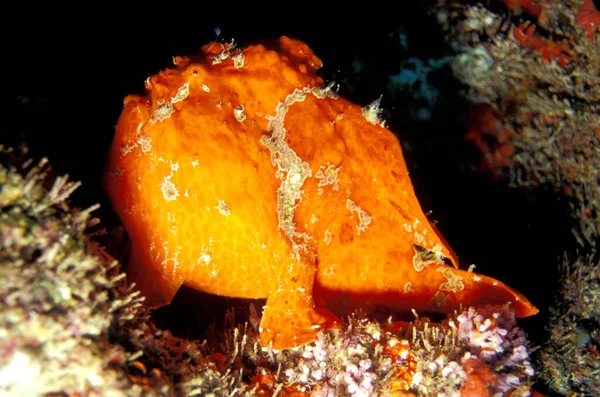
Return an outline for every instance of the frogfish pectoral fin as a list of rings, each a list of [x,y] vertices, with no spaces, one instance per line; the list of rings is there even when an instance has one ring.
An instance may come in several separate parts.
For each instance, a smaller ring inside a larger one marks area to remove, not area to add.
[[[316,340],[319,332],[337,327],[341,322],[336,316],[327,310],[315,307],[312,295],[313,287],[316,271],[316,264],[305,265],[307,264],[292,259],[290,266],[281,266],[282,270],[277,272],[275,285],[267,300],[260,325],[260,342],[265,347],[271,346],[277,350],[294,347]]]
[[[489,304],[504,304],[509,303],[514,311],[516,316],[520,318],[537,314],[539,310],[522,294],[500,281],[493,278],[465,270],[455,269],[447,265],[438,264],[429,266],[420,273],[419,277],[422,283],[437,287],[432,296],[429,302],[433,310],[441,312],[450,312],[461,307],[482,306]],[[415,285],[415,290],[419,291],[419,286]]]
[[[539,309],[532,304],[523,294],[503,283],[491,277],[486,276],[466,271],[463,270],[465,287],[465,291],[466,295],[463,302],[465,306],[478,306],[486,304],[499,304],[510,303],[510,307],[514,310],[516,317],[521,318],[531,316],[538,313]]]
[[[181,277],[165,277],[165,269],[154,266],[149,266],[148,263],[151,263],[147,257],[147,252],[139,248],[140,247],[132,242],[132,249],[130,259],[127,268],[127,275],[128,283],[135,283],[137,287],[145,298],[145,302],[149,307],[156,308],[169,304],[185,280]]]

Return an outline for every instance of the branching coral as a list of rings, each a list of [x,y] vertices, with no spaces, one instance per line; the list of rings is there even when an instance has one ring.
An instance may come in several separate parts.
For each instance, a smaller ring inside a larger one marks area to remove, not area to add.
[[[552,191],[567,202],[575,225],[573,232],[580,247],[579,251],[566,254],[556,262],[561,262],[561,285],[548,327],[550,338],[541,351],[542,380],[547,384],[550,391],[573,395],[596,395],[600,389],[600,380],[597,375],[598,341],[598,312],[600,304],[597,298],[598,249],[600,238],[600,95],[600,39],[598,29],[600,14],[591,0],[554,1],[506,0],[487,8],[475,2],[453,2],[438,10],[438,17],[444,23],[451,43],[458,53],[453,65],[454,73],[465,85],[465,96],[474,106],[468,136],[484,154],[484,166],[497,176],[506,178],[513,186],[527,189],[540,188]]]
[[[233,385],[237,383],[233,379],[241,378],[242,374],[248,382],[245,389],[252,394],[269,395],[280,393],[288,394],[323,396],[365,396],[376,395],[386,388],[395,366],[390,357],[384,353],[384,346],[399,343],[398,338],[388,333],[383,332],[377,324],[353,319],[347,329],[320,333],[317,341],[297,348],[277,351],[260,347],[257,330],[247,325],[230,328],[224,335],[219,351],[213,351],[212,356],[217,362],[221,361],[221,372],[231,380],[219,382]],[[185,385],[192,395],[209,392],[203,373]]]
[[[137,293],[119,293],[117,287],[122,277],[110,275],[111,269],[103,266],[102,261],[87,243],[84,230],[98,221],[89,216],[94,207],[83,210],[71,210],[65,201],[78,184],[61,177],[57,178],[49,190],[44,186],[48,181],[47,160],[43,160],[31,168],[31,162],[15,161],[20,153],[0,147],[0,279],[0,300],[2,304],[0,319],[0,389],[3,393],[32,396],[63,392],[86,395],[126,395],[124,390],[132,385],[123,371],[116,370],[117,363],[125,364],[129,359],[123,348],[108,343],[108,331],[110,327],[125,322],[129,312],[136,310],[140,300]],[[131,395],[141,394],[141,388],[131,387]]]
[[[222,341],[220,351],[212,353],[224,375],[220,378],[203,372],[185,385],[190,394],[208,393],[215,384],[220,391],[237,389],[262,395],[289,394],[320,396],[381,396],[390,395],[419,396],[502,395],[509,392],[514,396],[524,396],[529,394],[533,370],[529,360],[527,343],[522,330],[515,326],[514,313],[505,307],[489,306],[478,311],[473,308],[452,315],[440,324],[419,318],[414,323],[394,322],[379,323],[351,316],[347,328],[320,333],[318,340],[295,349],[288,349],[278,352],[261,349],[256,330],[247,326],[230,328]],[[251,381],[245,385],[236,380],[243,377]]]
[[[482,396],[503,395],[510,392],[514,395],[528,395],[534,370],[529,359],[527,342],[523,331],[515,326],[514,313],[505,307],[489,306],[479,309],[471,308],[454,314],[440,324],[419,320],[407,328],[406,335],[417,364],[417,370],[412,380],[410,390],[425,396],[443,395]]]
[[[67,202],[68,197],[80,184],[68,181],[66,175],[53,180],[46,158],[33,167],[32,161],[24,160],[24,152],[0,147],[0,279],[0,364],[0,394],[39,396],[45,395],[132,396],[155,394],[167,396],[174,395],[178,389],[174,385],[198,366],[208,373],[211,368],[199,350],[200,344],[173,337],[169,332],[157,329],[149,318],[149,312],[141,306],[142,297],[133,287],[127,288],[117,266],[98,245],[89,239],[87,229],[98,223],[98,219],[89,217],[96,205],[85,210],[72,209]]]
[[[540,356],[541,366],[541,375],[549,384],[552,390],[562,394],[571,395],[600,395],[600,264],[598,258],[591,255],[586,255],[570,257],[566,254],[563,263],[563,282],[559,296],[559,302],[552,312],[552,326],[548,341],[544,345]]]
[[[600,183],[600,152],[599,148],[600,118],[600,46],[597,29],[590,30],[589,25],[581,26],[578,20],[597,19],[600,15],[588,0],[582,7],[579,1],[510,2],[514,8],[517,3],[526,3],[522,10],[538,10],[531,15],[523,14],[512,23],[501,13],[495,12],[478,4],[463,4],[438,11],[441,20],[445,21],[452,46],[459,52],[453,63],[454,75],[466,85],[466,97],[478,107],[473,118],[478,121],[472,125],[469,136],[484,153],[484,165],[498,176],[508,175],[512,185],[528,188],[541,187],[553,190],[570,199],[574,218],[579,219],[580,227],[574,231],[583,245],[596,245],[600,234],[600,190],[596,188]]]
[[[275,351],[261,348],[256,330],[247,325],[229,328],[220,344],[213,344],[211,354],[220,372],[214,369],[201,372],[183,386],[190,395],[198,395],[217,391],[218,396],[235,391],[249,395],[376,396],[392,395],[419,396],[501,395],[510,391],[515,395],[528,395],[531,377],[533,373],[523,332],[514,326],[514,314],[502,307],[489,307],[479,312],[472,308],[461,313],[456,313],[442,323],[433,323],[425,319],[418,320],[412,324],[390,322],[382,324],[352,317],[347,328],[320,334],[319,340],[292,350]]]

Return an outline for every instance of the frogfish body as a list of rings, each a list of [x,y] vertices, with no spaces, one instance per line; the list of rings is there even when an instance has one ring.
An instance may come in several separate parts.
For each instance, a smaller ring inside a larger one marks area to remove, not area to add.
[[[126,96],[110,152],[104,179],[105,188],[130,237],[132,248],[127,279],[136,283],[152,307],[168,304],[182,284],[207,293],[241,298],[267,298],[260,326],[261,342],[277,349],[296,346],[316,339],[318,332],[338,325],[338,316],[360,307],[367,312],[380,304],[396,311],[449,312],[463,306],[510,302],[518,317],[533,315],[538,310],[523,296],[496,279],[456,268],[458,261],[446,242],[429,222],[418,203],[397,138],[379,121],[377,104],[363,108],[337,96],[315,73],[322,62],[301,42],[282,36],[272,49],[258,44],[239,50],[230,45],[214,43],[203,47],[203,54],[195,58],[175,58],[176,67],[151,76],[146,82],[147,96]]]

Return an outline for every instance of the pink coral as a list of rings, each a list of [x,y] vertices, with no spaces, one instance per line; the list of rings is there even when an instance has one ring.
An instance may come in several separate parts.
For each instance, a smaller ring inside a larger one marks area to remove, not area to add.
[[[460,361],[467,375],[463,388],[463,392],[474,393],[478,390],[481,395],[481,390],[488,390],[493,393],[507,393],[518,388],[524,379],[530,378],[534,373],[527,350],[525,334],[521,329],[516,327],[514,312],[506,307],[488,306],[478,309],[470,308],[455,318],[458,323],[450,322],[450,326],[457,327],[459,338],[467,344],[468,349]]]

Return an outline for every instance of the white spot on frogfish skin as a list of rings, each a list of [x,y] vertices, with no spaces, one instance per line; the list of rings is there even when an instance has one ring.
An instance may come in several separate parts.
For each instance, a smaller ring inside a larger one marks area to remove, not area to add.
[[[226,204],[224,200],[220,199],[219,201],[218,199],[218,204],[215,208],[223,215],[225,216],[229,216],[230,214],[230,206]]]
[[[347,199],[346,203],[346,207],[349,211],[357,213],[359,220],[359,225],[357,226],[358,230],[358,234],[365,231],[372,220],[372,217],[368,213],[358,206],[351,200]]]
[[[152,118],[151,116],[150,122],[154,123],[157,122],[161,122],[166,119],[170,117],[174,112],[175,111],[173,106],[171,102],[169,100],[168,102],[164,102],[160,104],[159,105],[153,113]]]
[[[210,88],[205,84],[204,85],[203,83],[202,88],[205,92],[210,92]]]
[[[170,180],[171,176],[166,176],[161,185],[161,189],[163,196],[164,197],[166,201],[172,201],[176,199],[179,195],[179,193],[175,185]]]
[[[382,97],[380,97],[367,106],[362,109],[362,113],[366,120],[372,124],[375,125],[382,123],[380,118],[383,112],[383,111],[380,107]]]
[[[337,167],[334,165],[329,165],[326,167],[322,165],[315,175],[316,179],[320,179],[318,186],[318,195],[323,193],[322,187],[329,185],[332,185],[332,189],[335,191],[339,190],[339,180],[338,175],[341,167]]]
[[[147,152],[151,150],[151,138],[145,135],[143,136],[141,136],[138,140],[138,142],[143,153]]]
[[[328,245],[331,243],[332,239],[332,234],[329,230],[325,230],[324,243]]]
[[[234,110],[233,112],[235,117],[238,122],[242,122],[246,119],[246,115],[245,115],[243,106],[237,106]]]
[[[240,51],[240,52],[233,56],[232,55],[232,59],[234,62],[234,67],[237,69],[241,69],[244,65],[245,58],[244,54]]]
[[[212,259],[210,255],[208,253],[204,252],[200,255],[200,256],[197,261],[198,264],[208,264],[210,263]]]
[[[125,145],[122,147],[121,148],[121,152],[122,156],[124,156],[128,154],[134,149],[135,145],[136,144],[128,144],[130,145]]]
[[[449,267],[445,266],[439,266],[436,270],[441,273],[446,277],[447,281],[439,286],[439,290],[442,291],[458,292],[464,289],[464,285],[462,282],[462,277],[455,275]]]
[[[186,82],[185,84],[178,89],[174,97],[172,98],[171,103],[176,103],[181,101],[185,99],[189,94],[189,83]]]
[[[413,236],[418,244],[420,245],[424,245],[425,244],[425,240],[424,236],[415,231],[413,234]]]

